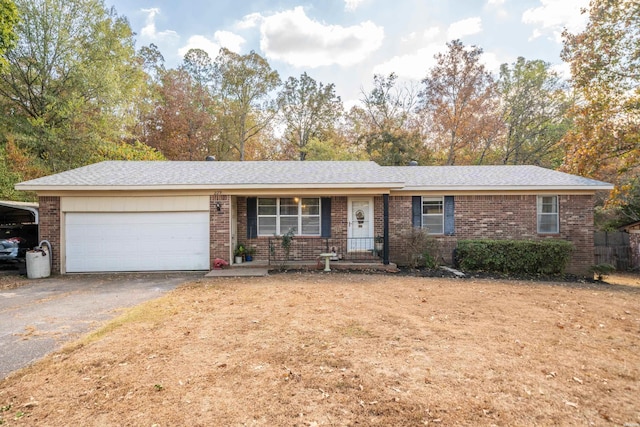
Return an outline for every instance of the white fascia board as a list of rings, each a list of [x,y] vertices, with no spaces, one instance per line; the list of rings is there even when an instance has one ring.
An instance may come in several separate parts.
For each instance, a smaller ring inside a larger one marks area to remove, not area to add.
[[[613,190],[614,186],[612,185],[605,185],[583,186],[578,185],[568,186],[537,186],[533,185],[531,186],[426,186],[404,187],[398,190],[400,192],[417,192],[440,191],[489,191],[493,192],[508,191],[590,191]]]
[[[108,186],[82,186],[60,185],[15,185],[16,190],[25,191],[140,191],[151,190],[155,191],[160,190],[249,190],[253,189],[257,190],[270,189],[325,189],[327,190],[349,188],[361,188],[387,190],[392,189],[399,189],[403,188],[403,183],[348,183],[326,184],[320,183],[316,184],[212,184],[163,185],[123,186],[118,185]]]

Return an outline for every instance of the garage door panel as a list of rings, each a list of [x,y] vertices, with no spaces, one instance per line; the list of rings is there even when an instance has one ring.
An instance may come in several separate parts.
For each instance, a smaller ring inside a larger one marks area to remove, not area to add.
[[[66,272],[131,271],[184,270],[206,270],[209,266],[209,220],[207,212],[155,212],[151,213],[67,213],[66,218]]]

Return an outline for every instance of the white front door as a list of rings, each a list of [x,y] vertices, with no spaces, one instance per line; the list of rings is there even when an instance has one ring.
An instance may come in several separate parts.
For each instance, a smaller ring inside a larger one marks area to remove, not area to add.
[[[348,203],[348,244],[347,246],[349,251],[368,251],[374,249],[374,243],[373,198],[349,198]]]

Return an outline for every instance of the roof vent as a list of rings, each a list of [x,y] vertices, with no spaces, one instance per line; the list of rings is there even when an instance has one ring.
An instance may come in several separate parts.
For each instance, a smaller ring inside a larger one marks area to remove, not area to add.
[[[418,162],[414,160],[411,160],[408,164],[408,166],[418,166]]]
[[[208,155],[210,156],[206,156],[205,161],[214,161],[216,160],[215,157],[216,156]]]

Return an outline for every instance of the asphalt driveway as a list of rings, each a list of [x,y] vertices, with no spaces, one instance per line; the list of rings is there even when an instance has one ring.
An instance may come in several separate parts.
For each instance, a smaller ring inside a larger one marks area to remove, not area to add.
[[[63,276],[36,280],[16,289],[0,290],[0,380],[10,373],[35,361],[84,334],[97,328],[106,321],[117,316],[122,308],[130,307],[157,297],[187,281],[202,278],[202,273],[167,274],[163,273],[142,274],[80,275]]]

